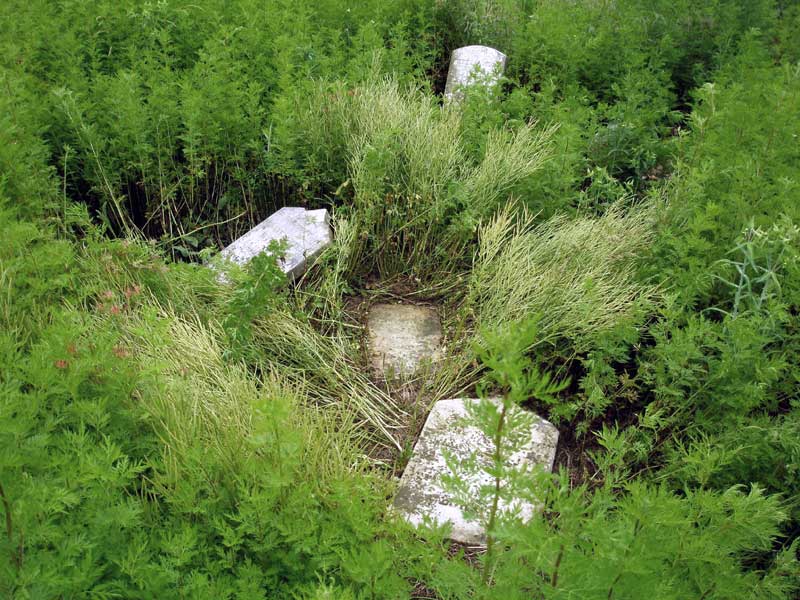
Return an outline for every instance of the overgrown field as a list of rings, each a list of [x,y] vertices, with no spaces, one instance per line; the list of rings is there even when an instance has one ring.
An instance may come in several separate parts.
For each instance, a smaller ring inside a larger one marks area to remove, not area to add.
[[[2,0],[0,21],[0,598],[395,599],[786,599],[800,595],[800,6],[792,0],[198,0]],[[442,528],[412,529],[389,510],[394,487],[432,402],[477,393],[504,394],[553,422],[562,434],[554,474],[530,473],[515,483],[544,510],[527,524],[507,515],[492,523],[493,547],[485,554],[453,546]],[[447,356],[417,387],[417,400],[370,378],[357,307],[385,298],[435,304],[443,315]],[[290,285],[270,258],[257,259],[223,285],[205,264],[222,247],[286,204],[331,210],[336,242],[301,280]],[[510,57],[502,84],[491,91],[473,87],[462,104],[444,104],[441,96],[451,50],[469,44],[490,44]]]

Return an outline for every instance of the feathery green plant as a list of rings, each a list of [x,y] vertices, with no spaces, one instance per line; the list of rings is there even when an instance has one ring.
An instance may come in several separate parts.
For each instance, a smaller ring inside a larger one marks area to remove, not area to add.
[[[465,425],[479,430],[490,441],[490,456],[488,461],[477,452],[465,459],[457,461],[453,456],[445,456],[451,474],[443,478],[447,488],[468,516],[477,517],[486,530],[486,552],[483,558],[482,577],[484,584],[489,584],[496,557],[497,527],[505,512],[515,513],[519,480],[527,476],[527,466],[514,465],[509,461],[528,441],[525,436],[530,432],[534,417],[519,406],[523,403],[532,400],[554,404],[556,395],[567,387],[568,381],[555,382],[548,373],[539,371],[531,362],[525,353],[537,335],[537,321],[535,317],[512,331],[508,326],[500,331],[483,332],[481,346],[476,349],[478,357],[486,367],[486,376],[477,387],[480,402],[466,405]],[[493,484],[473,490],[469,481],[484,474],[491,478]]]

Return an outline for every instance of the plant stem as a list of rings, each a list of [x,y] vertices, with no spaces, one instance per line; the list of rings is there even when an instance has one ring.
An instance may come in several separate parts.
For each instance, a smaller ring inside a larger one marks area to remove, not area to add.
[[[63,231],[65,238],[67,234],[67,172],[68,162],[69,146],[65,147],[64,158],[62,199],[63,201]]]
[[[501,485],[501,479],[499,469],[495,475],[495,483],[491,509],[487,526],[487,540],[486,563],[483,570],[482,579],[484,584],[488,583],[489,577],[489,567],[493,560],[495,541],[495,537],[493,533],[496,521],[498,509]],[[501,443],[504,432],[508,401],[507,397],[503,402],[503,407],[500,413],[497,427],[494,433],[492,441],[494,445],[493,459],[495,467],[501,464],[502,458],[502,447]]]
[[[2,484],[0,484],[0,497],[4,506],[5,516],[6,531],[9,541],[12,541],[13,535],[13,530],[11,512],[10,505],[8,501],[7,497],[4,491]]]
[[[0,498],[4,507],[5,517],[6,533],[10,544],[13,544],[13,526],[11,512],[11,507],[2,485],[0,483]],[[22,537],[20,537],[20,542],[16,556],[12,556],[12,562],[18,569],[21,567],[22,559]]]
[[[557,587],[559,570],[561,562],[563,558],[564,550],[564,545],[561,543],[557,557],[555,562],[554,569],[551,580],[551,585],[553,588]]]

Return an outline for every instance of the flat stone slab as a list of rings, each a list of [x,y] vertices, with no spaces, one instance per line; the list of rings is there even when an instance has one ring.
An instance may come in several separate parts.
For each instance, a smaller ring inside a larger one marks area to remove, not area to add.
[[[442,475],[452,474],[445,461],[444,452],[448,452],[458,460],[466,460],[476,451],[480,462],[488,466],[493,448],[491,441],[476,428],[458,422],[467,416],[466,403],[478,403],[479,399],[449,399],[437,402],[429,415],[411,458],[402,476],[394,501],[393,508],[414,525],[421,525],[425,516],[440,524],[450,522],[452,526],[451,539],[465,544],[484,545],[486,541],[485,531],[481,523],[466,518],[462,509],[442,486]],[[529,412],[533,421],[528,440],[521,450],[509,457],[508,466],[532,468],[538,464],[547,471],[552,471],[558,440],[558,431],[551,423]],[[501,500],[498,507],[502,510],[515,509],[523,520],[529,520],[539,508],[523,500],[506,503]],[[475,490],[474,498],[481,486],[493,485],[494,481],[489,475],[482,471],[465,479],[470,490]]]
[[[301,207],[284,207],[274,213],[255,227],[222,250],[220,254],[222,258],[243,266],[256,256],[267,250],[271,242],[283,240],[287,242],[286,250],[278,260],[279,265],[289,278],[294,279],[302,275],[306,269],[320,253],[332,243],[333,238],[327,209],[307,210]]]
[[[487,86],[491,86],[497,83],[505,68],[507,60],[507,56],[501,52],[491,47],[476,45],[472,45],[454,50],[451,57],[447,80],[444,95],[447,100],[461,99],[465,87],[479,83]]]
[[[376,304],[371,307],[367,318],[368,344],[372,368],[378,373],[382,373],[391,379],[401,376],[413,375],[425,360],[434,362],[441,357],[441,324],[437,312],[431,307],[406,304]]]

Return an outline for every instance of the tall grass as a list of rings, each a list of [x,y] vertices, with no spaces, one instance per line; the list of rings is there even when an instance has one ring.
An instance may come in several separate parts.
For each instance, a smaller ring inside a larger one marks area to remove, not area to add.
[[[372,440],[380,444],[398,446],[396,439],[397,433],[404,426],[405,414],[390,396],[375,386],[358,366],[358,352],[356,343],[344,337],[322,335],[307,321],[298,318],[287,311],[273,314],[256,322],[253,328],[254,343],[264,357],[265,364],[280,371],[287,380],[298,386],[305,386],[309,398],[320,406],[334,406],[348,415],[368,433]]]
[[[540,223],[530,212],[518,211],[511,202],[478,228],[478,243],[474,250],[472,271],[462,276],[465,282],[453,291],[444,328],[449,331],[446,356],[424,382],[420,396],[432,400],[469,394],[484,370],[474,352],[475,344],[481,342],[483,332],[503,329],[513,334],[515,324],[522,324],[533,318],[538,319],[537,336],[527,350],[537,351],[558,346],[558,354],[568,358],[593,349],[599,335],[645,314],[658,299],[658,290],[636,275],[637,261],[652,239],[652,208],[645,205],[626,211],[619,202],[601,217],[571,217],[559,215]]]
[[[549,156],[549,141],[554,129],[525,124],[515,130],[497,128],[489,132],[484,156],[476,162],[471,157],[463,137],[461,114],[456,107],[439,105],[436,98],[391,79],[375,77],[361,86],[347,89],[321,85],[315,96],[306,100],[306,116],[299,121],[318,145],[329,148],[314,159],[315,164],[329,165],[331,156],[346,156],[347,178],[336,194],[349,199],[343,210],[355,231],[349,259],[350,274],[362,275],[376,271],[385,279],[400,274],[429,279],[469,266],[469,249],[478,221],[489,216],[506,201],[512,187],[539,170]]]
[[[310,316],[322,332],[330,335],[347,336],[348,319],[344,312],[343,293],[350,287],[346,277],[349,270],[350,258],[355,242],[356,230],[351,222],[334,211],[331,221],[335,234],[332,244],[315,262],[315,268],[308,269],[293,290],[293,300],[300,311]]]
[[[320,477],[346,472],[361,463],[361,450],[366,440],[365,429],[356,423],[356,415],[345,407],[313,402],[311,386],[276,369],[265,369],[258,378],[244,365],[231,363],[223,359],[222,332],[214,325],[176,317],[166,312],[157,318],[136,316],[128,322],[126,339],[145,371],[152,374],[141,387],[137,396],[163,444],[166,484],[178,484],[185,469],[196,463],[198,446],[234,474],[242,471],[248,464],[269,456],[279,461],[286,444],[301,446],[306,471]]]
[[[640,304],[655,299],[655,289],[635,278],[634,260],[646,247],[652,236],[648,210],[640,208],[625,213],[617,206],[598,218],[557,216],[537,225],[532,215],[524,213],[517,219],[508,207],[481,227],[474,265],[469,281],[465,305],[477,327],[491,329],[539,316],[537,345],[551,343],[563,337],[580,348],[592,335],[611,328],[633,313]]]

